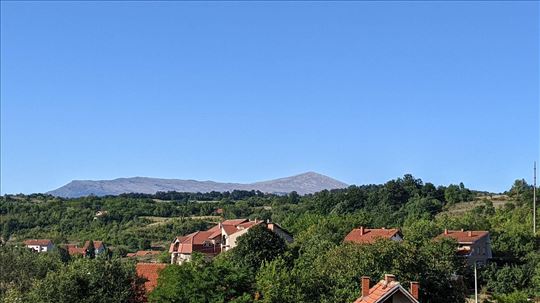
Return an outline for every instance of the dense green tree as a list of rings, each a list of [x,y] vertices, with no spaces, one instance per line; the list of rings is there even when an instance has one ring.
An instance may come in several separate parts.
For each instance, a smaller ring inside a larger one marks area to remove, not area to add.
[[[250,228],[247,233],[241,236],[237,240],[237,245],[231,252],[231,259],[255,272],[257,271],[264,261],[270,261],[284,253],[286,249],[286,244],[284,240],[276,234],[268,229],[264,223],[263,223]]]
[[[237,266],[225,258],[221,258],[213,262],[209,262],[205,261],[203,256],[195,254],[190,262],[185,263],[181,265],[171,265],[161,271],[157,287],[153,290],[149,296],[149,302],[176,302],[180,303],[187,302],[199,303],[226,302],[249,302],[253,300],[252,287],[254,277],[247,269]]]
[[[70,263],[60,270],[49,272],[44,279],[36,281],[36,285],[30,292],[28,296],[30,301],[40,303],[46,303],[50,302],[61,303],[82,302],[80,303],[101,302],[138,302],[141,298],[141,290],[142,280],[136,277],[134,264],[117,259],[108,260],[79,258]]]

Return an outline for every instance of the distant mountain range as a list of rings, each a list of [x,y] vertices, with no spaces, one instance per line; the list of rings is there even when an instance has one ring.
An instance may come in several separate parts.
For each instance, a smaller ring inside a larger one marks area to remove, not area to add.
[[[141,177],[124,178],[120,178],[112,180],[99,180],[95,181],[87,180],[75,180],[57,189],[48,192],[48,194],[61,197],[78,197],[90,195],[102,196],[107,195],[116,195],[124,193],[140,193],[153,194],[159,191],[165,192],[169,191],[186,192],[208,192],[215,191],[222,192],[236,190],[258,190],[265,193],[288,193],[295,191],[300,194],[305,194],[317,192],[326,189],[335,189],[349,187],[346,183],[341,182],[324,175],[313,172],[308,172],[299,175],[271,180],[247,184],[235,183],[223,183],[211,181],[182,180],[178,179],[165,179]]]

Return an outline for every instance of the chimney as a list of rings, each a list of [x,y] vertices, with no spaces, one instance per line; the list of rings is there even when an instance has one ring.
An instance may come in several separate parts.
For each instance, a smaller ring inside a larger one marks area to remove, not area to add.
[[[360,228],[360,235],[364,235],[364,228],[362,225]]]
[[[444,231],[444,235],[448,235],[448,229],[445,228]]]
[[[391,274],[385,274],[385,278],[384,278],[386,283],[390,283],[391,282],[396,281],[396,279],[395,275]]]
[[[417,300],[419,300],[419,283],[417,282],[411,282],[410,285],[410,292],[413,297]]]
[[[468,237],[472,237],[472,231],[468,231]]]
[[[361,295],[362,297],[366,297],[369,295],[370,283],[370,278],[366,276],[363,276],[361,279]]]
[[[463,230],[465,229],[461,228],[461,232],[465,231]]]

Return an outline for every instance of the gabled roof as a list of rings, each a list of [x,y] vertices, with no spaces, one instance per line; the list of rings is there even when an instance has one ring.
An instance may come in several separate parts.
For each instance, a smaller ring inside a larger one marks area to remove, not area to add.
[[[225,233],[229,236],[239,231],[236,226],[232,225],[223,225],[222,228]]]
[[[215,233],[211,231],[198,231],[191,234],[181,237],[177,237],[170,247],[169,252],[175,252],[189,254],[193,252],[193,245],[203,245],[207,241],[211,240],[210,236]]]
[[[99,250],[105,247],[102,241],[94,240],[93,242],[95,251],[96,250]],[[90,243],[90,241],[88,240],[84,242],[83,248],[85,251],[88,247]]]
[[[146,279],[145,286],[146,291],[149,292],[154,289],[157,285],[158,275],[159,277],[159,271],[166,267],[168,264],[160,263],[136,263],[136,271],[138,276]]]
[[[472,244],[481,239],[484,237],[489,236],[489,232],[487,231],[475,231],[455,230],[446,230],[436,238],[440,238],[445,237],[451,238],[455,240],[460,244]]]
[[[408,302],[415,303],[419,302],[406,290],[402,287],[400,283],[396,281],[392,281],[388,282],[384,280],[382,280],[376,284],[376,285],[369,289],[369,294],[366,296],[358,298],[354,303],[382,303],[397,292],[401,292],[408,300]]]
[[[345,237],[345,242],[350,242],[366,244],[374,243],[378,238],[390,239],[396,235],[400,233],[399,229],[387,229],[383,228],[379,229],[371,229],[361,227],[353,230]]]
[[[52,241],[49,239],[28,239],[30,240],[25,240],[24,243],[26,245],[30,245],[35,246],[33,245],[45,246],[52,245]]]

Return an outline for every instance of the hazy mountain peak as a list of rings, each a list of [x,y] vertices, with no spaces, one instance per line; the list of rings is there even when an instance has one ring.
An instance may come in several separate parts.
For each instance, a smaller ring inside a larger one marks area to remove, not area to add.
[[[258,190],[267,193],[288,193],[294,191],[300,194],[305,194],[317,192],[326,189],[346,188],[349,185],[324,175],[311,171],[301,174],[277,179],[246,184],[236,183],[223,183],[211,181],[184,180],[176,179],[166,179],[143,177],[119,178],[111,180],[74,180],[67,184],[57,189],[47,192],[50,194],[63,197],[75,197],[86,196],[91,194],[99,196],[108,195],[116,195],[124,193],[145,193],[152,194],[158,191],[199,192],[243,190]]]

